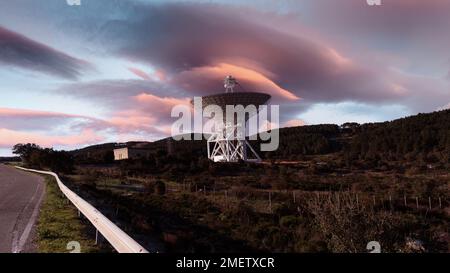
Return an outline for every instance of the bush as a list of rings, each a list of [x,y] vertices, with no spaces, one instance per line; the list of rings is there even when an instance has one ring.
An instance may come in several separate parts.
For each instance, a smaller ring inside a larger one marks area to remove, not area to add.
[[[288,228],[292,228],[296,226],[299,222],[298,218],[292,215],[287,215],[289,216],[285,216],[281,217],[279,222],[281,227]]]
[[[165,183],[159,180],[157,181],[156,181],[154,186],[155,192],[156,194],[160,195],[164,195],[166,192],[166,187]]]
[[[35,144],[16,144],[13,149],[13,153],[19,155],[22,159],[27,167],[42,169],[49,169],[55,172],[62,173],[71,173],[74,168],[74,162],[71,154],[65,151],[57,151],[52,149],[46,148],[45,149]]]

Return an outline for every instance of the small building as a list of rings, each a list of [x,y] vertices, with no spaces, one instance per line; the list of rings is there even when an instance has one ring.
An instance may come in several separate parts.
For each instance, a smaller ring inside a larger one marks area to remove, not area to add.
[[[125,147],[122,147],[114,149],[114,160],[118,161],[119,160],[133,159],[142,158],[147,158],[150,156],[151,150],[149,149],[143,148]]]

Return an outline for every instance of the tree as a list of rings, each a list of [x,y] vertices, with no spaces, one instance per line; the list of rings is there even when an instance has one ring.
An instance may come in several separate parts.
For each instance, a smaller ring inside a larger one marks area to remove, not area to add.
[[[159,195],[164,195],[166,192],[166,187],[165,183],[159,180],[158,179],[155,183],[155,193]]]
[[[69,173],[73,170],[73,166],[74,162],[71,154],[65,151],[56,151],[52,149],[46,148],[44,149],[37,145],[28,143],[29,144],[16,144],[13,148],[13,153],[20,155],[24,163],[28,166],[34,168],[47,168],[55,172]]]
[[[31,157],[32,153],[42,149],[41,147],[33,143],[22,144],[20,143],[13,146],[13,154],[16,154],[20,156],[22,160],[27,164],[30,159],[30,155]]]

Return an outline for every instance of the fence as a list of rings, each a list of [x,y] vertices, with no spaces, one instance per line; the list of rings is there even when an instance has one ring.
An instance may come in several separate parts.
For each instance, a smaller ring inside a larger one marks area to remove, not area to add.
[[[442,210],[448,207],[449,203],[446,197],[442,196],[432,196],[380,193],[371,193],[344,191],[329,192],[289,190],[233,189],[219,190],[215,188],[199,187],[195,184],[192,185],[188,184],[169,185],[167,192],[185,192],[212,199],[216,199],[222,201],[228,206],[241,201],[259,201],[267,212],[271,212],[275,204],[280,203],[292,202],[296,204],[314,202],[327,202],[338,206],[345,205],[352,208],[359,209],[370,207],[371,209],[388,210],[402,210],[409,209],[433,211],[438,210]]]
[[[61,191],[94,226],[113,247],[120,253],[147,253],[149,252],[117,226],[94,207],[84,200],[62,183],[57,174],[52,172],[16,167],[16,168],[27,171],[49,175],[53,176],[56,180]]]

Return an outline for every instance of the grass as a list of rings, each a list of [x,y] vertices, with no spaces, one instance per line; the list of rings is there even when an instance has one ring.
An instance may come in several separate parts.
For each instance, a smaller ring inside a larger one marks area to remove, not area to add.
[[[12,162],[2,162],[6,165],[12,166],[16,166],[23,167],[23,163],[21,162],[14,162],[10,161]]]
[[[60,191],[54,178],[45,175],[46,191],[46,195],[41,207],[37,228],[37,242],[38,252],[43,253],[66,253],[71,251],[67,249],[67,244],[72,241],[76,241],[80,243],[80,251],[83,253],[104,252],[105,248],[95,244],[95,238],[94,227],[89,231],[89,223],[85,220],[79,219],[77,210]]]
[[[237,171],[228,176],[206,173],[186,173],[182,180],[173,178],[176,172],[150,174],[144,171],[140,177],[125,177],[91,167],[88,171],[80,167],[78,179],[73,179],[74,184],[82,185],[89,181],[95,182],[95,199],[104,201],[102,205],[111,209],[120,208],[120,216],[127,227],[137,229],[141,234],[156,232],[175,234],[179,243],[167,243],[168,252],[209,251],[212,244],[216,251],[242,251],[244,245],[253,249],[276,252],[366,252],[366,242],[376,239],[383,243],[383,251],[394,252],[415,252],[407,244],[408,240],[421,240],[427,252],[445,252],[448,248],[448,217],[444,215],[448,205],[448,172],[438,171],[408,175],[399,172],[372,170],[342,171],[334,169],[328,173],[307,172],[302,166],[283,166],[260,170],[254,175]],[[166,194],[162,196],[143,191],[136,192],[124,187],[115,187],[122,181],[127,185],[141,185],[154,180],[162,180],[166,186]],[[227,237],[243,244],[228,245]],[[91,187],[79,187],[81,191],[90,192]],[[432,200],[432,210],[428,209],[428,197]],[[95,179],[83,179],[96,172]],[[415,197],[419,197],[419,208],[416,208]],[[438,204],[438,197],[442,198],[442,210]],[[198,193],[192,190],[198,182]],[[403,205],[405,194],[407,198],[407,205]],[[206,184],[206,195],[202,190]],[[295,204],[292,198],[295,191]],[[185,227],[190,227],[188,234]]]

